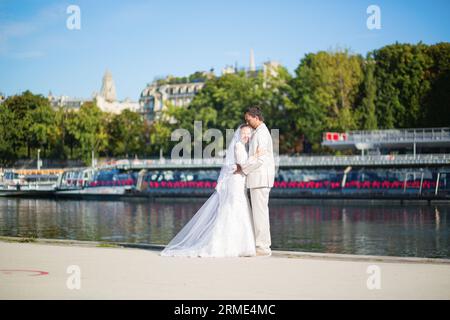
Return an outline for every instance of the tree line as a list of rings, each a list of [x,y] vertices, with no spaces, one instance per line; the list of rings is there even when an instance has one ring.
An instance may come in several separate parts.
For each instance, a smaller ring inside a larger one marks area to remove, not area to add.
[[[243,121],[243,112],[248,106],[257,105],[262,108],[268,127],[280,129],[280,152],[286,154],[325,152],[320,144],[323,131],[338,131],[428,127],[441,127],[450,125],[450,43],[445,42],[432,45],[395,43],[370,52],[365,56],[346,50],[322,51],[305,55],[292,75],[282,66],[278,67],[275,76],[254,73],[240,72],[207,79],[204,87],[194,98],[188,108],[181,108],[168,105],[157,121],[150,123],[144,120],[140,114],[127,110],[117,115],[102,112],[93,102],[84,103],[78,111],[71,111],[63,108],[53,109],[45,97],[28,92],[9,97],[0,105],[0,157],[1,165],[9,164],[18,159],[35,157],[36,151],[40,148],[42,157],[56,159],[81,159],[89,164],[92,150],[100,157],[158,157],[161,149],[166,157],[175,143],[170,140],[171,132],[177,128],[184,128],[193,133],[194,120],[202,121],[204,131],[208,128],[226,129],[235,128]]]

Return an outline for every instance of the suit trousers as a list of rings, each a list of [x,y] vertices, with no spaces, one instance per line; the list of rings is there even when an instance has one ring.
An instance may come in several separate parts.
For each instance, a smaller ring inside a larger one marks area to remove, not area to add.
[[[255,236],[255,240],[256,248],[265,251],[270,251],[271,241],[268,204],[269,200],[269,195],[271,188],[265,187],[260,188],[252,188],[250,189],[253,220]]]

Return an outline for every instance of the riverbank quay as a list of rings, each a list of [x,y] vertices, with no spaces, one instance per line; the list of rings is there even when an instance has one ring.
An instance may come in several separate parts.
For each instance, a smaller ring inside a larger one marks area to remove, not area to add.
[[[131,244],[111,244],[99,242],[1,237],[0,242],[0,299],[139,299],[198,300],[209,299],[232,300],[248,299],[265,300],[332,299],[450,299],[450,259],[439,259],[342,255],[283,251],[274,251],[271,257],[221,258],[171,258],[158,256],[162,247],[156,246],[141,247]]]

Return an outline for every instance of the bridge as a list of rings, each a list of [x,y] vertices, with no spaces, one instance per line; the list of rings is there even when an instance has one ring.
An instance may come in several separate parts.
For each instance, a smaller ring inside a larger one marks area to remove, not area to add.
[[[364,155],[342,156],[300,156],[296,157],[282,156],[276,157],[277,166],[283,168],[326,167],[353,166],[399,166],[450,165],[450,154],[418,154],[414,155]],[[125,159],[99,165],[99,168],[110,169],[114,168],[127,170],[132,169],[138,170],[143,169],[178,169],[209,168],[221,168],[224,159],[214,158],[208,159],[155,159],[129,160]]]
[[[383,130],[361,131],[351,131],[347,133],[327,132],[323,134],[323,140],[322,145],[335,149],[356,149],[360,150],[377,149],[413,148],[413,154],[416,154],[416,147],[437,147],[450,148],[450,128],[424,128],[422,129],[401,129]]]

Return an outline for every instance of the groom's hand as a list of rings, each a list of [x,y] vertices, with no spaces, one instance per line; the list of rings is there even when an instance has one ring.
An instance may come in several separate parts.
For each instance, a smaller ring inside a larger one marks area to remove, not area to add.
[[[242,172],[242,168],[240,164],[236,164],[236,168],[237,167],[235,171],[234,170],[234,174],[237,174]]]

